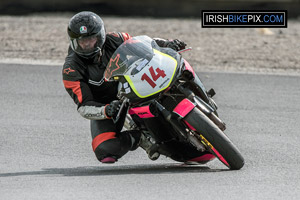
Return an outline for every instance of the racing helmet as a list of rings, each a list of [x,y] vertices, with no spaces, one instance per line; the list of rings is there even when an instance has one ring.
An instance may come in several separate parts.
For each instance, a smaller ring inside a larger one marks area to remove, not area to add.
[[[104,24],[101,18],[96,14],[92,12],[87,11],[83,11],[78,13],[71,18],[68,25],[68,33],[71,47],[74,52],[80,56],[86,58],[90,58],[94,57],[97,53],[101,52],[101,50],[104,44],[106,36]]]

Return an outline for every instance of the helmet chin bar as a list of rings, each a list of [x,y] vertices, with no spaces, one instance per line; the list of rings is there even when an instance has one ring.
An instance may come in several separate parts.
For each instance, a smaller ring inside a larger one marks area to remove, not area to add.
[[[101,48],[99,46],[95,47],[93,51],[89,52],[84,52],[78,43],[77,39],[70,39],[70,45],[72,49],[75,53],[81,57],[88,59],[92,58],[100,52],[100,56],[102,55]],[[95,45],[99,45],[97,42]],[[81,50],[83,51],[80,51]]]
[[[86,59],[91,59],[95,57],[99,52],[100,56],[102,55],[102,52],[100,48],[98,47],[99,48],[95,51],[91,53],[87,54],[80,53],[74,52],[81,57],[85,58]]]

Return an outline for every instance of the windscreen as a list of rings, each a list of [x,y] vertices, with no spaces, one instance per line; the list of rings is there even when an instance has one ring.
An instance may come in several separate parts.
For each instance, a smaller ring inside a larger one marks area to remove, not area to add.
[[[124,42],[115,52],[112,56],[106,68],[105,74],[104,74],[106,82],[107,81],[108,81],[115,76],[119,76],[124,74],[133,67],[135,67],[138,65],[142,67],[143,66],[152,59],[154,54],[153,51],[153,47],[154,47],[158,46],[154,40],[147,36],[138,36],[130,39]]]

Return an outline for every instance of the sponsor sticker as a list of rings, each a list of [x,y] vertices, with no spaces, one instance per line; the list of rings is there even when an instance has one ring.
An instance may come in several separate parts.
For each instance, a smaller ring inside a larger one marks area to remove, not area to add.
[[[86,33],[87,33],[87,27],[85,26],[81,26],[80,29],[80,33],[83,33],[81,34]]]

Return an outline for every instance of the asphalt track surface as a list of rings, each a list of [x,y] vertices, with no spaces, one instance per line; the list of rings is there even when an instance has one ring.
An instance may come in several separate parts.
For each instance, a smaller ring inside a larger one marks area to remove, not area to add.
[[[226,132],[234,143],[238,146],[245,158],[246,164],[240,171],[230,171],[217,160],[211,162],[205,165],[195,166],[187,166],[163,157],[156,161],[150,161],[142,150],[130,152],[113,165],[104,165],[99,163],[92,152],[89,128],[89,121],[80,117],[71,99],[64,90],[61,79],[61,66],[44,66],[5,64],[0,64],[0,97],[1,101],[0,112],[0,200],[23,199],[128,199],[283,199],[300,199],[300,148],[299,144],[300,114],[300,77],[296,76],[262,75],[197,72],[207,88],[214,87],[217,93],[215,99],[219,106],[219,113],[221,117],[227,124]]]

